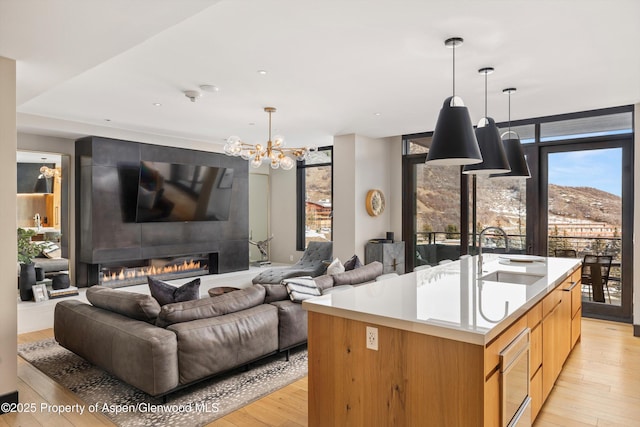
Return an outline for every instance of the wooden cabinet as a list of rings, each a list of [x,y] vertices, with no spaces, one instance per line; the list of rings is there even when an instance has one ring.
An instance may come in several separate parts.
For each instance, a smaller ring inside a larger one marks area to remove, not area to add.
[[[559,301],[542,320],[542,343],[543,347],[542,368],[542,395],[543,401],[547,399],[555,382],[556,374],[559,370],[557,363],[558,358],[556,354],[556,345],[558,340],[559,328]]]
[[[580,318],[575,319],[576,313],[580,312],[580,308],[575,308],[575,292],[579,292],[579,287],[576,283],[575,278],[579,279],[581,272],[578,268],[541,302],[543,309],[542,332],[542,401],[546,400],[552,389],[572,348],[579,338],[580,334],[579,325]]]
[[[457,425],[480,427],[501,427],[501,409],[499,355],[523,330],[530,328],[529,391],[531,400],[532,419],[536,417],[552,389],[573,344],[580,337],[574,323],[580,307],[575,300],[575,286],[568,291],[575,274],[580,277],[579,269],[485,346],[472,344],[377,324],[379,351],[366,349],[365,334],[369,323],[312,311],[308,312],[309,384],[309,426],[342,425],[418,425],[430,426]]]
[[[570,289],[571,297],[571,310],[572,314],[571,327],[571,349],[575,346],[580,339],[581,335],[581,303],[582,299],[581,288],[581,269],[578,269],[573,273],[571,278],[572,282],[572,289]]]

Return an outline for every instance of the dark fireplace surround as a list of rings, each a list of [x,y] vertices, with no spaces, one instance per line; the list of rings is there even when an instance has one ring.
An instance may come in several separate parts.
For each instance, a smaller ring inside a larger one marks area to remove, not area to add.
[[[154,275],[165,280],[196,275],[224,273],[249,269],[248,233],[248,165],[246,161],[221,154],[97,137],[88,137],[76,141],[76,243],[77,255],[76,273],[78,286],[91,286],[97,284],[115,287],[147,282],[142,272],[137,279],[106,282],[104,278],[116,274],[124,276],[123,270],[154,271]],[[123,183],[137,180],[141,161],[189,164],[234,168],[229,219],[216,221],[170,222],[137,223],[131,216],[131,205],[135,206],[137,195],[136,189]],[[200,261],[200,267],[184,272],[145,270],[160,265],[188,264],[190,259]]]

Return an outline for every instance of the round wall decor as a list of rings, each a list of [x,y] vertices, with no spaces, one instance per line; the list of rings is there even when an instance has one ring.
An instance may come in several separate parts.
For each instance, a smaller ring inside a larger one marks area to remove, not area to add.
[[[370,216],[378,216],[384,211],[385,207],[385,200],[384,195],[382,191],[377,189],[369,190],[366,196],[365,204],[367,212]]]

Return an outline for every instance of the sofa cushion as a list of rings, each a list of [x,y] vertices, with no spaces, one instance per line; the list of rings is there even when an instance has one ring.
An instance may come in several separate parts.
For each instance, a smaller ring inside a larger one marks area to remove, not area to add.
[[[266,293],[265,298],[265,303],[270,303],[276,301],[284,300],[289,299],[289,295],[287,290],[285,286],[281,283],[279,284],[261,284],[265,289]]]
[[[162,306],[167,304],[195,300],[199,298],[200,279],[197,278],[179,287],[174,286],[160,280],[156,279],[151,276],[147,276],[149,286],[151,294],[158,302]]]
[[[354,254],[351,258],[344,263],[345,272],[346,271],[350,271],[363,266],[363,265],[357,255]]]
[[[170,325],[200,319],[215,317],[244,310],[264,303],[265,295],[265,290],[263,286],[259,285],[253,285],[251,287],[223,294],[219,296],[205,298],[189,301],[164,305],[161,310],[156,321],[156,325],[162,327],[166,327]]]
[[[278,346],[280,351],[296,346],[307,341],[308,319],[307,311],[303,308],[301,304],[295,303],[290,300],[272,302],[271,305],[276,307],[278,311]]]
[[[300,277],[282,280],[282,282],[286,288],[290,298],[294,302],[300,303],[304,300],[312,298],[321,295],[321,291],[317,286],[313,278],[308,276],[304,277]]]
[[[101,286],[93,286],[87,289],[86,296],[89,302],[94,306],[120,314],[136,320],[140,320],[150,322],[154,322],[160,312],[160,306],[154,298],[148,295],[113,289]]]
[[[376,277],[382,274],[383,266],[381,262],[375,261],[360,268],[359,268],[346,272],[332,275],[334,280],[334,286],[345,285],[355,285],[375,280]]]

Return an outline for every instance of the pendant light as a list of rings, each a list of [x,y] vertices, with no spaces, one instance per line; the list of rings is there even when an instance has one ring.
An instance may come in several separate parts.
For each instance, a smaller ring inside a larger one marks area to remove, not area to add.
[[[478,124],[475,133],[483,160],[482,163],[472,164],[464,166],[462,173],[467,174],[484,175],[510,172],[509,162],[508,162],[498,129],[493,118],[487,116],[487,75],[493,73],[494,68],[490,67],[485,67],[477,71],[481,74],[485,75],[485,114]]]
[[[468,165],[482,162],[482,157],[470,118],[468,110],[464,105],[461,99],[455,95],[455,48],[463,43],[463,38],[455,37],[446,40],[444,45],[453,49],[453,95],[445,99],[437,121],[428,155],[425,164],[430,165]]]
[[[516,132],[511,130],[511,94],[515,92],[517,88],[506,88],[502,92],[508,94],[509,98],[508,107],[509,105],[508,122],[508,131],[502,134],[502,141],[506,155],[510,165],[511,171],[503,174],[494,174],[490,175],[490,178],[510,178],[517,177],[530,178],[531,176],[530,172],[521,144],[519,136]]]

